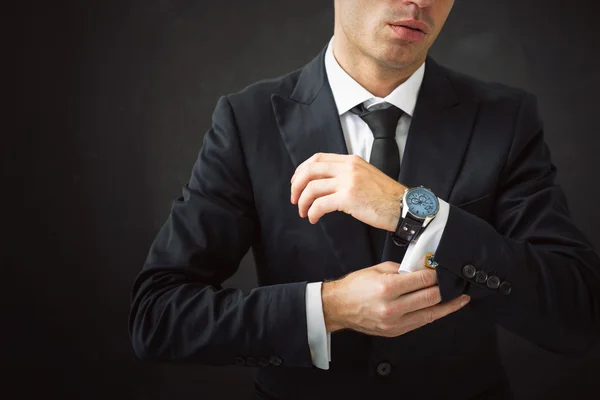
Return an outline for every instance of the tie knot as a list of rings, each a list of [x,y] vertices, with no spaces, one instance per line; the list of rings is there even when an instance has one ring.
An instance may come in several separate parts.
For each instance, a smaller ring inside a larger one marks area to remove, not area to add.
[[[371,130],[375,138],[394,138],[398,122],[404,111],[393,105],[389,104],[389,107],[384,108],[378,107],[375,109],[369,110],[361,103],[350,110],[355,114],[365,121]]]

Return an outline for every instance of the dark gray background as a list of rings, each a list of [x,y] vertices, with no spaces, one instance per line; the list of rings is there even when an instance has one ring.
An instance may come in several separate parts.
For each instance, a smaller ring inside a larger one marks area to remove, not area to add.
[[[105,1],[21,2],[7,14],[12,24],[5,34],[4,64],[15,65],[16,73],[5,73],[6,87],[16,88],[2,133],[4,250],[2,254],[2,313],[0,397],[8,399],[58,395],[63,398],[110,399],[160,399],[227,398],[252,391],[253,368],[222,368],[141,363],[134,357],[126,330],[131,283],[143,264],[148,248],[189,176],[218,96],[238,90],[259,79],[278,76],[308,63],[330,39],[333,27],[333,1],[207,1],[125,0],[117,2]],[[598,6],[593,0],[574,2],[547,0],[459,0],[431,53],[440,63],[484,79],[503,82],[536,93],[560,183],[567,195],[572,215],[581,230],[600,248],[597,154],[600,150],[598,121],[600,80]],[[502,331],[501,345],[508,372],[519,398],[591,398],[600,387],[600,348],[576,360],[554,356],[536,348],[512,334]],[[257,283],[250,252],[227,285],[249,289]]]

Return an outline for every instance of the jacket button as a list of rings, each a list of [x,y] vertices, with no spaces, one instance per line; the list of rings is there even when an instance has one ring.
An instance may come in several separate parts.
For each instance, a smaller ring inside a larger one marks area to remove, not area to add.
[[[378,375],[381,376],[388,376],[391,372],[391,368],[392,370],[391,364],[388,362],[382,362],[380,363],[379,363],[376,369]]]
[[[246,364],[246,362],[244,358],[242,357],[236,357],[235,360],[235,365],[240,366],[245,366]]]
[[[271,365],[278,366],[282,364],[282,359],[279,357],[275,356],[271,356],[269,360],[271,364]]]
[[[265,367],[270,365],[270,363],[268,359],[264,357],[260,356],[258,360],[258,365],[261,367]]]
[[[475,277],[476,281],[476,282],[482,284],[486,282],[488,278],[488,276],[486,272],[482,270],[479,271],[478,270]]]
[[[473,278],[476,274],[476,270],[474,266],[470,264],[468,264],[463,267],[462,272],[465,277],[469,279]]]
[[[501,294],[508,295],[511,293],[512,289],[511,284],[508,282],[506,281],[499,285],[499,290]]]
[[[490,276],[487,281],[487,286],[491,289],[496,289],[499,287],[500,283],[500,279],[496,276]]]
[[[255,358],[251,356],[249,357],[247,357],[246,362],[247,365],[251,367],[255,367],[258,366],[258,360]]]

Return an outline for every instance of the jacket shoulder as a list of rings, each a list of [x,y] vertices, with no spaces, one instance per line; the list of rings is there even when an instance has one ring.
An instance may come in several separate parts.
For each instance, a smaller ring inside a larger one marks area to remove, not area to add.
[[[523,98],[528,95],[533,94],[521,88],[495,81],[489,81],[478,78],[445,66],[439,65],[445,72],[455,92],[461,97],[465,97],[474,98],[484,103],[509,102],[513,102],[520,103]]]
[[[285,97],[289,97],[293,91],[303,68],[298,69],[277,77],[263,79],[250,84],[239,91],[227,94],[227,97],[234,109],[247,110],[256,110],[264,109],[265,106],[271,107],[271,95],[276,94]]]

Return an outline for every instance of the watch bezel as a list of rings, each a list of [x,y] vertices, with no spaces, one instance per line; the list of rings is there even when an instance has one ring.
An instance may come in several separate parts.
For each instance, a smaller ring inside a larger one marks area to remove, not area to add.
[[[422,186],[418,186],[406,189],[403,196],[403,207],[402,218],[405,218],[408,213],[412,217],[420,221],[426,221],[426,224],[423,225],[426,226],[430,220],[431,220],[436,216],[439,211],[440,207],[439,201],[437,197],[430,188],[425,187],[421,185]],[[407,201],[408,194],[419,189],[424,189],[430,192],[435,199],[436,207],[434,211],[424,217],[418,216],[410,211],[410,206]]]

